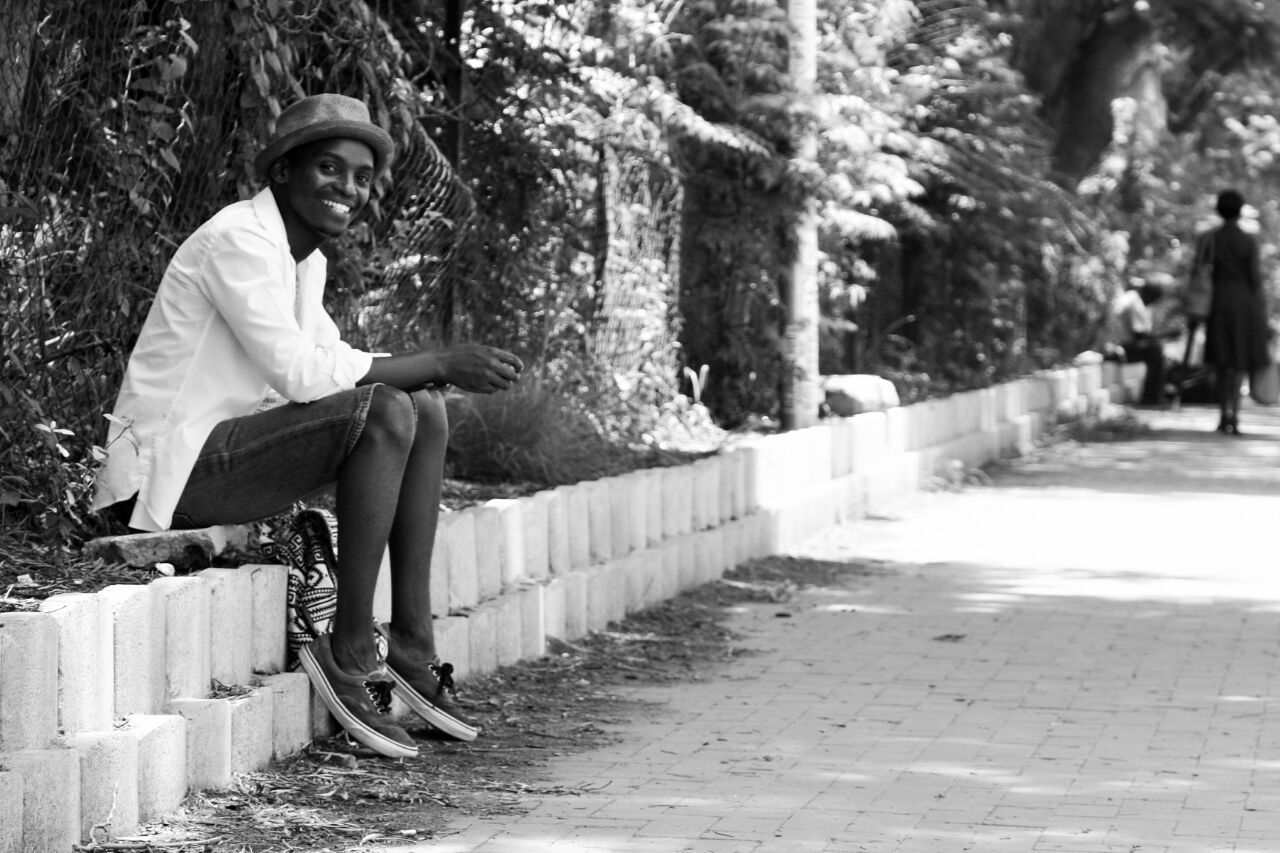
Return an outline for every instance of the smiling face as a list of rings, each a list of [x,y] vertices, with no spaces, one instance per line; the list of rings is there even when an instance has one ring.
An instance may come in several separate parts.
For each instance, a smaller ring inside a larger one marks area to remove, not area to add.
[[[294,149],[275,163],[270,172],[272,189],[285,224],[292,253],[296,259],[305,257],[326,240],[341,235],[352,224],[368,203],[375,176],[374,152],[369,146],[356,140],[339,138],[319,140]]]

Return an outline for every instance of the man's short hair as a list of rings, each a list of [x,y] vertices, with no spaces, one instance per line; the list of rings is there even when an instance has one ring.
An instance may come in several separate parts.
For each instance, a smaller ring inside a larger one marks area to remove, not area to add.
[[[1239,218],[1245,202],[1242,193],[1232,188],[1219,193],[1216,204],[1216,211],[1225,219],[1234,219]]]

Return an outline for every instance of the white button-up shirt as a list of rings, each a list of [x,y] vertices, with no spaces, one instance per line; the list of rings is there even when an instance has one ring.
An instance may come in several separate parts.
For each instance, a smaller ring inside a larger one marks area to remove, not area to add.
[[[298,263],[291,256],[284,224],[272,193],[265,189],[252,199],[226,206],[191,235],[178,249],[165,273],[129,361],[108,431],[108,459],[98,474],[95,510],[138,495],[130,526],[144,530],[164,530],[171,526],[173,513],[203,445],[217,423],[270,406],[274,396],[303,404],[352,387],[369,371],[372,356],[341,341],[339,331],[322,304],[327,262],[319,249]]]

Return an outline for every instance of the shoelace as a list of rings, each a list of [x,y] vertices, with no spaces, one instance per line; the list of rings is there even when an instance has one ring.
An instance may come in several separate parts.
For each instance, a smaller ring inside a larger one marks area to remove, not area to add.
[[[376,711],[383,716],[391,714],[392,692],[392,684],[384,681],[364,681],[363,685]]]
[[[439,687],[441,693],[447,691],[452,694],[457,694],[452,675],[454,669],[451,663],[446,662],[438,664],[430,664],[429,668],[436,677]]]

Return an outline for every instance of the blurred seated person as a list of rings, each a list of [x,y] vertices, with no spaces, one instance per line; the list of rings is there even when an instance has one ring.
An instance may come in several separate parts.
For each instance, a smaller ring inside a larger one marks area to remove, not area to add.
[[[1160,405],[1163,401],[1165,364],[1164,339],[1180,335],[1181,329],[1155,331],[1151,306],[1160,301],[1164,294],[1164,288],[1156,281],[1146,281],[1127,289],[1112,304],[1110,318],[1110,339],[1106,349],[1106,357],[1129,363],[1144,362],[1147,368],[1140,403],[1144,405]]]

